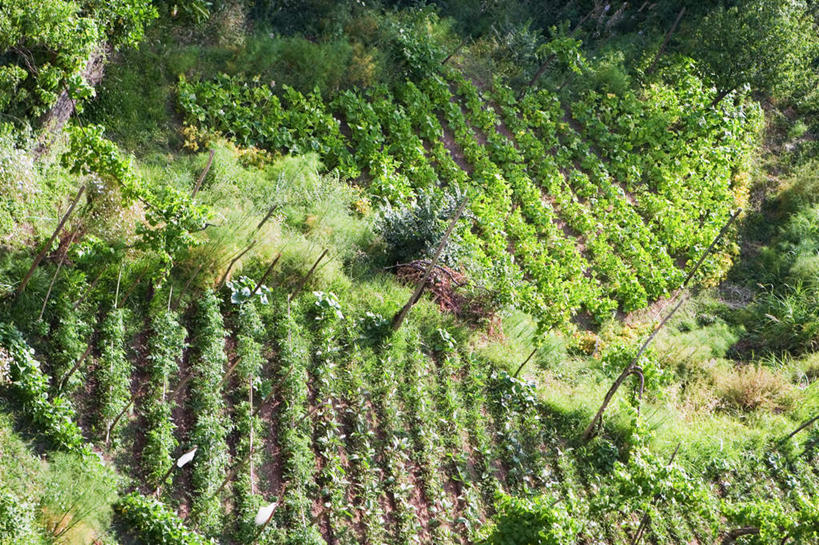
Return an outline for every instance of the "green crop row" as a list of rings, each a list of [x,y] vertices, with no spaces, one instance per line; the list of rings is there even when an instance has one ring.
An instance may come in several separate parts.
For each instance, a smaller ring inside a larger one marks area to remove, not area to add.
[[[229,454],[226,439],[229,429],[226,419],[226,410],[221,387],[227,359],[225,352],[225,340],[227,336],[221,312],[219,299],[212,290],[207,290],[199,300],[192,344],[196,352],[192,358],[189,407],[193,415],[193,424],[188,441],[198,449],[193,463],[191,516],[198,529],[207,536],[215,536],[221,533],[223,523],[220,497],[215,494],[223,479],[229,459]]]
[[[171,415],[176,403],[171,396],[173,392],[169,391],[171,381],[178,373],[178,366],[186,346],[185,339],[188,331],[180,324],[177,313],[160,305],[152,308],[150,314],[150,334],[148,342],[148,387],[144,397],[140,401],[140,410],[145,422],[145,442],[141,456],[142,469],[149,487],[155,487],[174,461],[173,456],[178,444],[175,437],[176,425]]]

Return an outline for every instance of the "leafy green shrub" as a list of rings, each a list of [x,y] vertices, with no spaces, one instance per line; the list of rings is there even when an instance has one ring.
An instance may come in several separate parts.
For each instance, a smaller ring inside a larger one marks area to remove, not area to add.
[[[23,502],[4,487],[0,487],[0,545],[39,545],[44,542],[36,533],[34,529],[34,516],[35,506],[27,502]]]
[[[34,122],[54,104],[61,93],[66,90],[75,98],[86,99],[94,92],[83,79],[82,74],[91,53],[105,42],[116,48],[134,45],[142,39],[145,25],[157,15],[149,0],[123,0],[116,2],[99,2],[91,0],[39,0],[32,2],[12,0],[3,4],[4,23],[0,28],[0,54],[4,58],[0,71],[0,109],[16,122]]]
[[[717,91],[714,101],[718,102],[729,93],[747,84],[762,92],[787,92],[795,85],[809,79],[809,67],[815,45],[816,27],[808,10],[804,3],[785,0],[751,0],[740,5],[720,6],[711,10],[691,27],[692,31],[689,35],[689,47],[703,74],[714,83]]]
[[[724,502],[722,506],[723,513],[729,521],[739,527],[756,529],[749,542],[752,545],[776,545],[784,543],[804,544],[815,543],[819,536],[819,497],[812,497],[797,493],[794,498],[795,509],[789,509],[779,501],[768,501],[762,500],[732,504]]]
[[[195,333],[197,357],[191,370],[193,377],[191,383],[191,405],[195,417],[189,441],[199,448],[193,467],[192,480],[194,495],[191,506],[192,516],[199,529],[208,535],[219,535],[222,525],[221,501],[214,493],[224,476],[229,457],[229,452],[226,440],[230,425],[224,417],[225,403],[221,393],[221,381],[227,361],[225,350],[226,332],[220,308],[220,301],[213,291],[209,289],[200,300]]]
[[[500,494],[496,499],[497,512],[488,535],[478,541],[478,545],[570,545],[575,544],[582,525],[573,512],[575,507],[570,499],[560,501],[545,495],[529,499]]]
[[[85,442],[80,429],[74,421],[75,413],[69,401],[61,397],[48,398],[48,377],[41,371],[39,362],[33,358],[33,351],[25,342],[20,334],[14,326],[0,322],[0,346],[10,357],[10,387],[21,403],[23,411],[29,415],[35,425],[40,428],[42,433],[60,449],[79,452],[86,452]]]
[[[390,264],[407,262],[417,259],[426,259],[431,258],[443,236],[450,220],[460,203],[459,195],[446,194],[440,195],[425,191],[419,193],[413,204],[396,208],[388,205],[382,210],[379,225],[379,230],[387,245],[387,258]],[[464,250],[457,229],[455,229],[449,239],[441,255],[441,262],[451,265],[456,265]]]
[[[174,433],[176,426],[172,419],[173,401],[167,398],[169,382],[176,372],[185,347],[186,329],[181,325],[177,314],[160,306],[151,310],[151,335],[148,342],[149,352],[148,356],[150,379],[149,388],[142,409],[145,419],[145,444],[140,458],[149,485],[155,487],[173,461],[172,456],[177,446],[177,442]]]
[[[101,428],[106,430],[105,437],[114,436],[116,430],[111,428],[115,419],[130,401],[131,393],[130,387],[132,367],[125,354],[125,309],[114,309],[110,311],[102,322],[100,334],[100,356],[97,368],[99,385],[100,418]]]
[[[716,511],[706,488],[676,463],[669,463],[650,451],[646,446],[638,444],[630,453],[627,462],[615,461],[612,479],[600,493],[591,502],[590,514],[592,518],[607,513],[644,513],[649,515],[650,520],[656,520],[660,515],[660,501],[664,507],[675,506],[688,513],[699,515],[703,521],[714,524],[717,520]],[[646,437],[638,436],[637,443],[645,441]]]
[[[148,498],[137,493],[133,493],[121,498],[114,506],[115,511],[139,542],[148,545],[215,545],[215,541],[203,537],[187,528],[174,512],[156,499]]]

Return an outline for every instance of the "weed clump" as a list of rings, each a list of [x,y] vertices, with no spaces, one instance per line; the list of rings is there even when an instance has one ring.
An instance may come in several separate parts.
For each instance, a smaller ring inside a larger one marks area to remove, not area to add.
[[[762,366],[748,366],[734,369],[727,373],[716,377],[716,386],[724,408],[742,411],[753,411],[761,409],[772,411],[781,411],[789,405],[789,394],[792,387],[779,375]]]

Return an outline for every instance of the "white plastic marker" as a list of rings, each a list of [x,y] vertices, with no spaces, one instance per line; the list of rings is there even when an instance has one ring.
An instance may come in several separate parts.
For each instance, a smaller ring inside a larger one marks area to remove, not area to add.
[[[178,468],[181,468],[188,463],[193,459],[198,448],[199,447],[195,447],[189,451],[185,453],[178,459],[176,464]]]
[[[254,521],[256,526],[261,526],[265,524],[272,516],[278,506],[278,500],[268,505],[260,507]]]
[[[254,520],[255,524],[258,528],[258,529],[251,543],[255,543],[271,520],[278,506],[284,497],[284,494],[289,483],[285,482],[282,487],[278,500],[260,508]]]

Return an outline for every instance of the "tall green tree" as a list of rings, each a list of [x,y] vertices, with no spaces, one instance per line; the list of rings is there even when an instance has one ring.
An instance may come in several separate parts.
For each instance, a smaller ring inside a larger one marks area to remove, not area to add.
[[[728,7],[719,6],[697,21],[689,34],[689,48],[704,76],[715,85],[717,92],[712,102],[713,107],[733,91],[747,84],[755,91],[770,94],[786,92],[809,74],[809,65],[817,50],[816,27],[811,19],[807,5],[803,0],[748,0]]]
[[[30,123],[48,111],[65,90],[74,98],[87,98],[93,93],[84,78],[86,66],[93,53],[106,47],[116,49],[137,44],[142,38],[145,27],[157,14],[149,0],[0,0],[0,115],[0,122]]]

